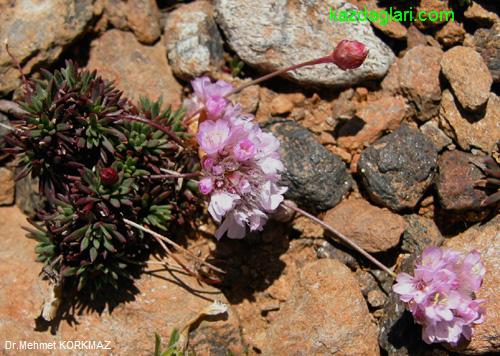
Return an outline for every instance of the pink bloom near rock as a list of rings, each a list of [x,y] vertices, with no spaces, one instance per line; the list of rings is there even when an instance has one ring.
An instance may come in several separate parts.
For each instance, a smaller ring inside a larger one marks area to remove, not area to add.
[[[201,149],[207,154],[202,161],[202,171],[204,178],[200,180],[199,187],[202,193],[210,196],[209,211],[214,220],[221,224],[215,235],[219,239],[226,233],[229,238],[240,239],[246,237],[247,227],[251,231],[261,230],[268,218],[268,214],[276,209],[282,201],[286,188],[277,185],[284,167],[279,156],[279,142],[272,134],[263,132],[253,120],[253,116],[242,113],[239,105],[232,105],[223,97],[232,90],[232,86],[222,81],[211,83],[210,79],[204,77],[193,80],[194,97],[189,101],[190,111],[204,110],[208,119],[200,124],[197,139]]]
[[[484,266],[481,262],[479,253],[474,251],[464,255],[452,250],[434,247],[430,247],[423,251],[420,263],[416,265],[413,276],[406,273],[398,274],[393,290],[400,295],[400,299],[408,304],[410,310],[414,316],[416,321],[423,326],[422,334],[423,340],[427,343],[433,343],[446,342],[452,345],[457,345],[461,338],[470,339],[473,333],[473,325],[483,322],[483,315],[482,300],[474,300],[474,293],[478,291],[481,285],[485,272]]]

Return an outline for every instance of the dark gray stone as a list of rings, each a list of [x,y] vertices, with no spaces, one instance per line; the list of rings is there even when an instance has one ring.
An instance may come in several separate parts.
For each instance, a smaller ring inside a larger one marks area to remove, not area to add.
[[[37,211],[41,210],[44,206],[45,202],[45,198],[40,194],[38,192],[38,178],[34,179],[29,175],[17,181],[15,190],[16,194],[15,198],[16,204],[20,209],[23,213],[32,218],[36,216]],[[19,168],[17,172],[19,174]]]
[[[488,197],[484,189],[476,187],[476,182],[485,177],[476,164],[481,164],[484,158],[456,150],[444,152],[438,159],[439,170],[439,174],[436,185],[441,205],[444,209],[456,211],[461,211],[473,209],[480,209],[482,201]]]
[[[325,210],[334,207],[350,189],[352,185],[352,178],[348,173],[345,165],[339,157],[333,154],[320,144],[312,133],[294,121],[283,119],[274,119],[263,125],[275,134],[281,143],[280,154],[286,170],[282,176],[282,185],[289,187],[285,196],[289,199],[294,200],[297,204],[314,210]]]
[[[316,254],[318,258],[324,258],[337,259],[348,267],[352,270],[355,270],[359,268],[359,264],[353,256],[341,250],[334,246],[329,242],[324,239],[316,249]]]
[[[362,179],[362,183],[370,197],[373,201],[384,206],[397,211],[415,207],[433,180],[437,164],[437,150],[431,141],[427,138],[421,132],[406,125],[404,125],[392,133],[378,140],[362,152],[358,165],[358,170]]]
[[[8,128],[5,127],[0,125],[0,148],[1,150],[4,146],[4,136],[9,132]],[[2,124],[9,125],[9,121],[7,117],[1,113],[0,114],[0,123]],[[1,157],[1,153],[0,151],[0,155]]]
[[[474,34],[475,49],[481,54],[492,76],[495,83],[500,82],[500,23],[496,23],[492,28],[488,29],[480,28]]]
[[[411,215],[404,216],[406,223],[406,228],[402,238],[402,244],[401,249],[406,252],[420,254],[426,246],[440,246],[444,240],[444,238],[433,220],[414,214]]]

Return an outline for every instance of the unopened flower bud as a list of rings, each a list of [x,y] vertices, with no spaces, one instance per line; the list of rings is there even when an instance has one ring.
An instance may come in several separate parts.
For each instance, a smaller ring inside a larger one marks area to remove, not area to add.
[[[361,66],[365,60],[368,54],[368,50],[365,45],[360,42],[356,41],[346,40],[342,40],[335,48],[332,54],[333,61],[337,66],[343,70],[353,69],[357,68]]]
[[[211,178],[203,178],[203,179],[199,181],[199,189],[202,194],[207,195],[211,193],[213,189],[213,182]]]
[[[100,175],[101,181],[104,185],[109,186],[113,185],[118,182],[119,179],[117,171],[113,168],[111,167],[107,167],[109,168],[104,168],[100,171]]]

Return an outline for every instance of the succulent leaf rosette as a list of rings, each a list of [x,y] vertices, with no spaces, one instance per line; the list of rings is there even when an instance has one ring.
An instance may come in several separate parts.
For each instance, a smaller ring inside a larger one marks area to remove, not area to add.
[[[51,74],[44,70],[44,80],[26,83],[26,94],[20,104],[27,113],[16,123],[18,128],[6,138],[12,152],[19,153],[20,178],[29,174],[40,179],[40,192],[48,198],[48,203],[44,210],[38,212],[41,222],[32,222],[34,228],[29,228],[29,236],[39,241],[37,249],[38,259],[45,263],[44,274],[58,284],[75,285],[78,291],[88,287],[92,297],[102,288],[109,285],[118,288],[120,279],[132,279],[131,271],[145,261],[153,245],[150,240],[145,239],[142,232],[132,230],[124,224],[123,218],[129,218],[160,231],[167,231],[171,222],[182,223],[186,214],[192,214],[196,208],[194,202],[196,198],[186,183],[179,187],[174,180],[153,181],[147,178],[166,169],[173,171],[194,168],[189,152],[183,149],[167,134],[149,123],[154,123],[168,129],[179,138],[186,136],[182,123],[184,111],[161,110],[162,103],[142,99],[140,106],[136,107],[108,82],[97,76],[95,72],[80,71],[69,61],[66,67]]]

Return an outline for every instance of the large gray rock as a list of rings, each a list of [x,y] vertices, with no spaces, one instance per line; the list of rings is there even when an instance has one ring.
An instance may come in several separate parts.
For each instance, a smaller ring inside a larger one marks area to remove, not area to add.
[[[34,66],[41,63],[50,63],[56,60],[67,45],[84,32],[87,26],[94,16],[93,0],[72,1],[62,0],[26,1],[0,1],[0,96],[13,91],[19,84],[20,73],[13,65],[11,59],[5,49],[5,41],[7,41],[11,52],[23,66],[24,73],[29,73]]]
[[[431,185],[437,165],[437,151],[432,142],[419,131],[403,124],[399,129],[377,141],[362,152],[358,165],[363,184],[371,198],[377,203],[397,211],[415,207],[418,202],[422,197],[427,188]]]
[[[215,69],[223,62],[223,42],[213,17],[213,5],[206,1],[198,1],[193,3],[183,5],[178,8],[169,14],[165,27],[165,38],[169,62],[175,75],[184,79],[190,79]]]
[[[373,32],[368,22],[334,22],[329,20],[329,9],[338,10],[356,8],[345,0],[266,0],[256,1],[234,0],[215,0],[216,19],[225,34],[230,45],[244,61],[260,70],[267,72],[327,55],[332,51],[335,45],[344,39],[355,39],[365,44],[369,50],[368,58],[360,68],[349,71],[342,71],[333,64],[324,64],[300,69],[285,76],[303,84],[338,86],[352,85],[370,79],[378,79],[383,77],[394,60],[394,54]]]
[[[346,170],[346,166],[339,157],[333,154],[318,142],[312,133],[294,121],[282,119],[276,119],[269,122],[264,126],[274,133],[281,142],[280,152],[286,171],[282,176],[283,184],[288,190],[285,196],[301,205],[311,209],[325,210],[335,206],[350,189],[352,184],[352,179]]]

